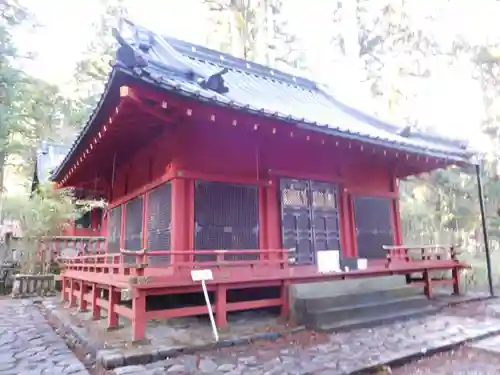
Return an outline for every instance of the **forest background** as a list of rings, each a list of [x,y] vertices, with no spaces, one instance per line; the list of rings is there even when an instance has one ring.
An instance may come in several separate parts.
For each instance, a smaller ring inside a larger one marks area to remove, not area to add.
[[[409,124],[421,130],[466,139],[485,159],[483,174],[494,283],[500,288],[500,219],[497,212],[500,206],[500,26],[500,1],[491,0],[286,0],[0,0],[0,188],[3,213],[8,212],[9,202],[29,198],[35,153],[43,140],[69,144],[84,124],[99,97],[114,58],[115,41],[110,30],[124,17],[170,36],[200,44],[279,69],[308,77],[324,84],[333,95],[348,104],[402,126]],[[474,267],[467,278],[467,286],[479,290],[486,290],[486,277],[476,177],[459,169],[451,168],[404,181],[400,183],[402,218],[406,243],[418,244],[439,243],[458,243],[465,251],[463,255]]]

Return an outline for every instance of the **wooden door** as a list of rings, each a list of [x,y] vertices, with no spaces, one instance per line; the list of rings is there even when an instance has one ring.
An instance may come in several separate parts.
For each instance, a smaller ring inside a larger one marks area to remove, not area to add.
[[[281,206],[282,222],[282,233],[283,247],[287,249],[295,249],[295,257],[291,255],[290,262],[300,264],[313,264],[315,261],[311,215],[311,210],[309,181],[304,180],[286,179],[280,179]]]
[[[281,179],[280,183],[281,199],[283,247],[289,249],[294,248],[296,257],[290,261],[299,264],[316,264],[316,252],[326,250],[340,250],[340,241],[337,204],[337,186],[330,183],[306,180],[286,179]]]
[[[311,205],[313,236],[313,241],[315,252],[327,250],[340,250],[340,235],[337,200],[337,186],[330,183],[311,181],[310,186]]]
[[[394,237],[391,214],[391,199],[387,198],[366,196],[357,196],[353,198],[357,248],[358,257],[370,259],[384,259],[386,255],[385,250],[381,247],[384,245],[390,245],[394,244]]]

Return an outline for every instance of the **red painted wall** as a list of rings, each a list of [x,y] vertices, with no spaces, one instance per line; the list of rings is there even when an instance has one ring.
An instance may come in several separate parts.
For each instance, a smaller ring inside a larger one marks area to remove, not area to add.
[[[175,133],[171,132],[155,140],[153,144],[144,148],[128,162],[116,170],[111,206],[136,196],[138,191],[146,185],[167,175],[178,176],[172,183],[173,199],[173,218],[173,228],[179,228],[179,234],[172,233],[172,249],[193,248],[193,196],[192,179],[260,184],[260,218],[261,222],[260,247],[281,248],[280,219],[278,199],[278,177],[302,178],[339,183],[340,188],[339,207],[341,218],[341,244],[347,255],[356,255],[356,250],[352,209],[352,196],[356,194],[391,197],[397,198],[397,188],[394,183],[394,175],[387,163],[373,158],[370,154],[347,149],[330,138],[324,144],[317,139],[312,140],[301,135],[291,135],[286,128],[280,128],[274,133],[269,129],[259,129],[253,130],[230,125],[226,120],[224,125],[208,121],[204,123],[182,125]],[[393,209],[393,222],[396,244],[401,238],[397,203],[395,198]]]

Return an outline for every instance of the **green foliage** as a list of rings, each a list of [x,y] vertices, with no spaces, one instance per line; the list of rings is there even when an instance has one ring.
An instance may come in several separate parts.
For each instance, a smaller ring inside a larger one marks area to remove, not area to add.
[[[45,255],[51,254],[46,251],[41,252],[42,258],[38,256],[37,252],[47,239],[50,246],[50,237],[59,235],[80,216],[88,210],[88,206],[77,205],[71,189],[55,189],[54,184],[48,183],[39,186],[38,190],[31,196],[16,196],[5,199],[3,208],[5,217],[11,220],[19,222],[23,236],[20,248],[22,252],[21,264],[22,272],[27,273],[43,273],[51,270],[51,259],[45,260]]]
[[[289,26],[286,18],[282,13],[285,3],[281,0],[203,0],[207,8],[211,21],[214,25],[214,32],[207,35],[207,43],[214,48],[232,55],[276,68],[305,68],[305,57],[297,43],[298,39]]]
[[[117,47],[117,43],[112,34],[112,29],[118,27],[120,20],[127,16],[127,11],[125,5],[125,0],[100,0],[101,14],[93,24],[94,33],[89,44],[85,50],[83,58],[76,64],[74,77],[75,81],[76,95],[78,99],[77,104],[85,118],[88,116],[98,101],[101,94],[115,58],[115,51]],[[83,120],[79,123],[83,126]],[[82,120],[81,115],[79,120]]]
[[[54,183],[47,183],[39,186],[38,190],[31,197],[25,196],[17,196],[6,199],[4,209],[6,217],[20,222],[23,232],[24,238],[29,241],[37,242],[47,237],[60,235],[72,222],[88,210],[86,206],[77,205],[71,189],[55,189]]]

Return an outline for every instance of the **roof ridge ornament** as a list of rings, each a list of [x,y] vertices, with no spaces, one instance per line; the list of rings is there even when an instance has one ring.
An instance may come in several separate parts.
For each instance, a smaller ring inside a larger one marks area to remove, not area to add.
[[[229,72],[229,69],[226,67],[218,72],[211,75],[208,78],[204,78],[199,81],[199,84],[202,88],[214,91],[220,94],[224,94],[229,92],[229,88],[225,84],[224,80],[223,75]]]
[[[414,129],[412,125],[408,125],[406,126],[398,132],[398,136],[399,135],[405,138],[408,138],[412,136],[414,132]]]
[[[135,69],[136,68],[142,68],[147,66],[147,62],[145,58],[135,51],[135,50],[121,35],[117,28],[112,28],[113,35],[120,45],[116,53],[116,60],[124,65],[129,68]]]

